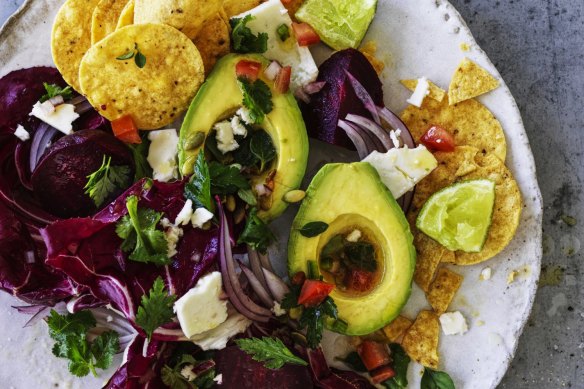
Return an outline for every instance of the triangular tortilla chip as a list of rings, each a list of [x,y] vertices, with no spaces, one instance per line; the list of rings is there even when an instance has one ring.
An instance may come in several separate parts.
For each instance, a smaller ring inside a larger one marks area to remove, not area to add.
[[[403,316],[399,316],[389,324],[382,329],[386,337],[390,342],[395,343],[399,342],[400,338],[403,336],[407,329],[411,326],[413,322],[409,319]]]
[[[436,277],[430,286],[427,296],[428,301],[436,313],[439,315],[446,312],[454,296],[458,290],[463,280],[462,276],[443,267],[438,270]]]
[[[428,81],[429,87],[429,93],[427,96],[441,103],[446,95],[446,91],[439,87],[431,81]],[[401,84],[408,89],[413,92],[417,86],[418,80],[416,79],[409,79],[405,80],[400,80]]]
[[[500,85],[498,80],[494,78],[491,74],[481,67],[465,57],[456,70],[452,78],[448,91],[449,103],[451,105],[479,96],[495,89]]]
[[[402,342],[402,345],[406,353],[415,361],[426,367],[437,369],[439,364],[438,345],[440,330],[440,325],[438,316],[434,312],[428,311],[421,311],[413,324],[406,333]]]

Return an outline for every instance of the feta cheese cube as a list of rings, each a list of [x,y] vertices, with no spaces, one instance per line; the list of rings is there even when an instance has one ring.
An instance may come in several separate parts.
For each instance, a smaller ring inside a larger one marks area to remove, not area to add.
[[[166,130],[149,131],[148,138],[151,142],[148,155],[147,160],[153,170],[153,178],[158,181],[167,182],[178,177],[178,173],[177,158],[179,138],[176,129],[164,129]]]
[[[72,104],[61,104],[56,107],[53,106],[53,110],[49,111],[46,106],[43,106],[44,103],[37,102],[33,105],[33,109],[28,116],[34,116],[65,134],[68,135],[73,132],[72,122],[80,116],[75,111],[75,106]]]
[[[406,101],[410,104],[420,108],[425,98],[429,94],[430,90],[429,89],[430,85],[426,77],[421,77],[423,78],[419,78],[415,89],[411,97]]]
[[[232,125],[229,121],[221,121],[223,122],[216,123],[213,128],[216,132],[217,148],[224,154],[228,152],[236,150],[240,146],[234,138],[234,133]]]
[[[22,141],[26,141],[30,139],[30,135],[28,131],[25,130],[23,126],[19,124],[17,127],[15,133],[14,131],[14,135],[20,139]]]
[[[442,328],[443,332],[447,335],[453,335],[457,334],[462,335],[468,331],[468,327],[465,319],[463,315],[459,311],[443,313],[439,318]]]
[[[192,341],[204,350],[217,350],[225,348],[228,341],[234,336],[245,331],[250,326],[252,322],[240,313],[236,312],[230,312],[228,319],[217,327],[201,334],[191,337]]]
[[[191,219],[193,215],[192,200],[188,199],[187,199],[184,206],[183,207],[177,216],[175,220],[174,225],[178,226],[179,225],[186,225],[191,222]]]
[[[191,219],[191,222],[194,228],[201,228],[205,225],[204,224],[211,220],[214,216],[212,212],[209,211],[205,208],[201,207],[196,209]]]

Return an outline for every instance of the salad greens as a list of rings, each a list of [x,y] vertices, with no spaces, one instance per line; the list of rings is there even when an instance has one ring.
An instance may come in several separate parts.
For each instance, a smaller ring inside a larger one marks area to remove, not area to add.
[[[181,353],[178,357],[174,356],[170,359],[170,364],[165,364],[161,371],[161,376],[163,383],[173,389],[208,389],[214,386],[215,370],[215,365],[210,354],[204,352],[203,359],[198,359],[189,353]]]
[[[265,337],[262,338],[253,338],[239,339],[235,341],[241,350],[252,356],[253,359],[260,362],[264,362],[265,367],[272,369],[280,369],[285,363],[306,366],[309,364],[302,359],[294,355],[284,344],[279,338]]]
[[[147,134],[143,134],[141,137],[141,143],[137,144],[127,144],[130,149],[135,163],[136,171],[134,177],[134,182],[135,182],[143,178],[152,178],[153,172],[151,167],[147,160],[147,156],[150,144]]]
[[[73,89],[69,86],[62,88],[55,84],[50,84],[46,83],[43,83],[46,93],[38,100],[42,103],[54,97],[58,96],[62,96],[64,100],[70,100],[73,96]]]
[[[265,170],[267,164],[273,160],[276,157],[277,153],[271,138],[265,131],[255,131],[252,136],[249,145],[250,152],[258,159],[260,163],[260,167],[259,171],[262,172]]]
[[[251,15],[247,15],[242,18],[231,18],[230,21],[232,32],[231,36],[232,40],[232,47],[235,52],[244,53],[265,53],[267,49],[268,33],[259,33],[256,37],[253,33],[250,28],[245,25],[255,18]]]
[[[247,217],[245,227],[238,240],[238,244],[244,243],[250,246],[254,249],[262,253],[266,253],[268,247],[276,238],[269,228],[267,224],[260,219],[257,215],[257,208],[251,208]]]
[[[389,345],[391,352],[391,357],[393,362],[391,367],[395,370],[396,375],[392,378],[383,382],[382,385],[389,389],[398,389],[407,388],[408,386],[407,374],[408,366],[410,362],[410,358],[405,352],[401,345],[396,343],[393,343]]]
[[[96,171],[87,177],[88,179],[87,183],[84,188],[85,190],[85,194],[88,194],[98,208],[104,204],[112,194],[128,186],[130,182],[130,169],[127,165],[111,166],[111,156],[104,155],[101,167]]]
[[[272,94],[268,85],[263,81],[259,79],[254,81],[253,82],[244,77],[239,77],[238,80],[243,96],[243,106],[249,110],[249,117],[253,124],[260,124],[264,121],[265,115],[270,113],[273,109]]]
[[[165,289],[164,283],[160,275],[155,281],[148,294],[142,296],[141,303],[136,315],[136,322],[146,333],[150,340],[153,332],[162,325],[170,322],[174,316],[173,305],[176,299],[176,296],[168,293]]]
[[[194,208],[203,207],[209,210],[214,209],[212,208],[211,185],[211,179],[208,165],[205,159],[204,153],[200,152],[197,157],[194,167],[194,173],[189,181],[185,186],[185,197],[193,202]]]

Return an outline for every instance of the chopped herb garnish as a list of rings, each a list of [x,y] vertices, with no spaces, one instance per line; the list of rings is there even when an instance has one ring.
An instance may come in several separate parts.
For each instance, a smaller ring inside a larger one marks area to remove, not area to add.
[[[247,179],[242,174],[239,167],[233,165],[227,166],[221,164],[214,161],[209,163],[209,171],[211,183],[211,191],[212,195],[222,195],[235,194],[241,189],[249,189],[250,185]]]
[[[233,18],[229,20],[232,28],[232,46],[234,51],[240,53],[264,53],[267,49],[268,33],[259,33],[258,35],[254,35],[250,28],[246,24],[255,18],[251,15],[247,15],[242,18]]]
[[[156,229],[157,225],[163,215],[151,209],[142,208],[138,208],[138,198],[135,196],[129,196],[126,201],[126,206],[129,214],[125,216],[117,223],[116,232],[120,238],[124,239],[121,247],[124,252],[132,252],[129,256],[130,259],[138,262],[153,263],[159,266],[164,265],[169,263],[168,250],[168,245],[163,231]]]
[[[203,207],[208,210],[212,210],[211,187],[211,179],[209,171],[209,167],[207,163],[203,152],[199,152],[194,167],[194,172],[189,181],[185,186],[185,197],[191,200],[196,208]]]
[[[393,370],[395,371],[396,375],[392,378],[383,382],[382,385],[389,389],[404,389],[408,387],[407,372],[410,361],[410,357],[406,354],[402,346],[396,343],[389,344],[391,350],[392,366]]]
[[[257,215],[257,209],[252,207],[247,218],[245,227],[238,240],[238,244],[244,243],[249,245],[254,249],[264,253],[266,252],[268,247],[275,239],[275,237],[269,228],[267,224],[262,221]]]
[[[100,207],[113,195],[127,187],[130,183],[130,169],[127,165],[111,166],[111,157],[104,155],[101,167],[96,171],[87,177],[88,181],[84,188],[86,193],[93,201],[98,208]]]
[[[134,49],[127,52],[115,58],[118,60],[127,60],[132,58],[132,56],[137,67],[142,68],[146,65],[146,58],[144,54],[139,50],[138,45],[139,44],[135,43]]]
[[[425,367],[422,378],[420,388],[423,389],[455,389],[455,385],[451,378],[447,373],[433,370]]]
[[[315,237],[321,234],[327,230],[329,225],[327,223],[320,221],[316,221],[314,222],[310,222],[304,225],[303,227],[298,230],[302,236],[310,238]]]
[[[41,103],[59,95],[63,97],[64,100],[68,100],[72,98],[73,91],[70,85],[62,89],[59,85],[53,84],[43,83],[45,89],[47,93],[43,95],[40,99]]]
[[[253,82],[244,77],[239,77],[238,79],[241,90],[243,94],[243,106],[249,110],[249,116],[251,121],[255,124],[261,124],[265,117],[265,115],[270,113],[273,109],[272,96],[271,90],[265,82],[259,79]]]
[[[90,371],[95,376],[97,376],[96,368],[106,369],[111,365],[114,355],[120,350],[119,339],[119,335],[114,331],[107,331],[102,333],[90,343],[87,338],[87,332],[96,325],[96,320],[90,311],[81,311],[73,314],[61,315],[54,310],[52,310],[47,320],[50,337],[56,341],[52,351],[55,356],[62,358],[69,359],[69,371],[76,376],[81,377],[88,375]]]
[[[276,31],[280,40],[283,42],[287,40],[290,36],[290,31],[289,27],[285,24],[281,24],[277,29]]]
[[[128,144],[133,156],[136,168],[136,171],[134,177],[134,182],[135,182],[143,178],[152,178],[152,169],[150,165],[147,160],[147,155],[149,150],[150,142],[147,135],[143,134],[141,137],[142,141],[140,144]]]
[[[141,303],[136,315],[136,324],[142,328],[146,333],[149,339],[151,338],[153,332],[162,325],[170,322],[174,316],[173,310],[173,306],[176,296],[168,294],[161,277],[159,276],[155,281],[147,296],[143,295],[141,299]]]
[[[250,152],[256,157],[257,157],[260,163],[260,172],[263,172],[267,164],[273,160],[276,156],[276,150],[274,146],[273,142],[269,134],[264,131],[255,131],[252,136],[249,147],[250,147]]]
[[[283,343],[279,338],[264,337],[260,339],[256,338],[239,339],[235,341],[241,350],[252,356],[252,359],[259,362],[264,362],[264,366],[270,369],[279,369],[285,364],[291,364],[304,366],[308,365],[306,361],[293,354]]]
[[[337,320],[338,318],[338,311],[333,299],[328,295],[323,302],[315,307],[305,307],[299,322],[301,327],[306,329],[306,337],[309,348],[317,348],[322,338],[322,334],[324,329],[326,316],[327,317]]]

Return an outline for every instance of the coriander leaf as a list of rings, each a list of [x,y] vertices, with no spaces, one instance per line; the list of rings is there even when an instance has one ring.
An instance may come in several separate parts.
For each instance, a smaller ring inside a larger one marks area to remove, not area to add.
[[[296,307],[299,305],[298,302],[299,294],[300,296],[301,286],[299,285],[292,285],[290,288],[290,292],[287,293],[284,297],[280,305],[282,309],[288,310]]]
[[[243,201],[251,206],[256,206],[257,204],[257,200],[251,189],[239,189],[237,193],[238,195]]]
[[[363,373],[367,372],[367,369],[363,363],[363,362],[361,358],[357,352],[352,352],[346,355],[345,358],[334,358],[337,360],[341,361],[353,370],[359,372]]]
[[[171,321],[174,316],[173,307],[176,296],[168,294],[165,290],[165,285],[160,275],[155,281],[148,295],[143,295],[141,299],[141,304],[136,315],[136,324],[142,328],[146,332],[149,339],[151,338],[153,332],[162,325]]]
[[[261,339],[257,338],[239,339],[235,341],[241,350],[252,356],[252,359],[259,362],[264,362],[265,367],[272,369],[280,369],[285,363],[298,365],[307,366],[307,362],[296,356],[284,345],[279,338],[264,337]]]
[[[274,146],[273,142],[269,134],[264,131],[259,130],[254,132],[250,142],[250,149],[251,153],[259,159],[260,163],[260,172],[264,171],[266,165],[273,160],[276,156],[276,150]]]
[[[316,348],[319,344],[322,338],[322,334],[324,329],[324,321],[327,316],[334,319],[338,319],[338,311],[333,299],[329,295],[322,303],[315,307],[305,308],[299,322],[301,327],[306,329],[306,339],[310,348]]]
[[[161,373],[161,377],[164,384],[172,389],[195,389],[196,387],[192,384],[178,371],[169,367],[169,366],[165,365],[162,369]]]
[[[112,195],[127,187],[130,183],[130,168],[124,165],[116,166],[111,166],[111,158],[104,155],[101,167],[96,171],[87,177],[88,179],[87,183],[84,188],[85,190],[85,194],[89,195],[99,209]]]
[[[47,323],[49,328],[49,333],[50,337],[56,340],[64,339],[67,335],[84,335],[88,330],[96,325],[96,320],[90,311],[80,311],[74,314],[62,315],[58,314],[55,310],[51,310],[50,314],[47,319]]]
[[[422,378],[420,388],[423,389],[455,389],[455,386],[451,378],[447,373],[430,369],[425,367]]]
[[[209,171],[209,167],[207,163],[203,152],[199,152],[194,167],[194,172],[190,180],[185,186],[185,197],[193,202],[195,208],[203,207],[208,210],[212,210],[211,185],[211,177]]]
[[[242,105],[249,110],[249,116],[251,121],[255,124],[260,124],[263,122],[265,115],[270,113],[273,109],[272,96],[271,90],[265,82],[259,79],[253,82],[244,77],[239,77],[238,79],[240,88],[243,94],[243,100]]]
[[[70,372],[74,375],[78,377],[83,377],[88,375],[91,369],[91,365],[85,361],[81,360],[76,360],[78,361],[73,361],[69,363],[68,367]],[[97,376],[97,372],[93,371],[94,376]]]
[[[120,350],[119,335],[113,331],[107,331],[100,334],[93,342],[91,346],[91,352],[95,360],[95,367],[102,369],[107,369],[111,364],[113,360],[113,356]]]
[[[211,195],[225,195],[237,193],[241,189],[249,189],[250,185],[247,179],[242,174],[239,168],[235,166],[225,166],[212,160],[209,164],[209,171],[211,187]]]
[[[61,95],[65,101],[72,98],[73,92],[71,85],[63,88],[55,84],[43,83],[45,89],[47,93],[43,95],[40,99],[41,103],[46,101],[54,97]]]
[[[141,135],[142,142],[139,144],[129,144],[128,146],[132,153],[136,168],[134,178],[134,182],[135,182],[143,178],[152,178],[153,173],[150,165],[147,160],[147,155],[149,150],[150,142],[146,134]]]
[[[302,236],[310,238],[315,237],[321,234],[327,230],[329,225],[327,223],[319,221],[314,221],[316,222],[310,222],[304,225],[302,228],[298,229],[298,230]]]
[[[252,208],[247,218],[245,227],[238,240],[238,244],[246,243],[254,249],[264,253],[267,251],[267,247],[275,240],[275,237],[269,228],[257,215],[257,208]]]
[[[408,367],[410,360],[409,356],[405,353],[404,349],[398,343],[393,343],[389,345],[391,351],[391,355],[393,362],[392,367],[397,374],[392,378],[383,382],[382,385],[389,389],[400,389],[408,387],[407,373]]]
[[[256,36],[246,24],[255,18],[251,15],[247,15],[243,18],[234,18],[230,19],[230,22],[232,30],[232,47],[235,52],[244,53],[264,53],[267,49],[268,33],[260,33]]]

